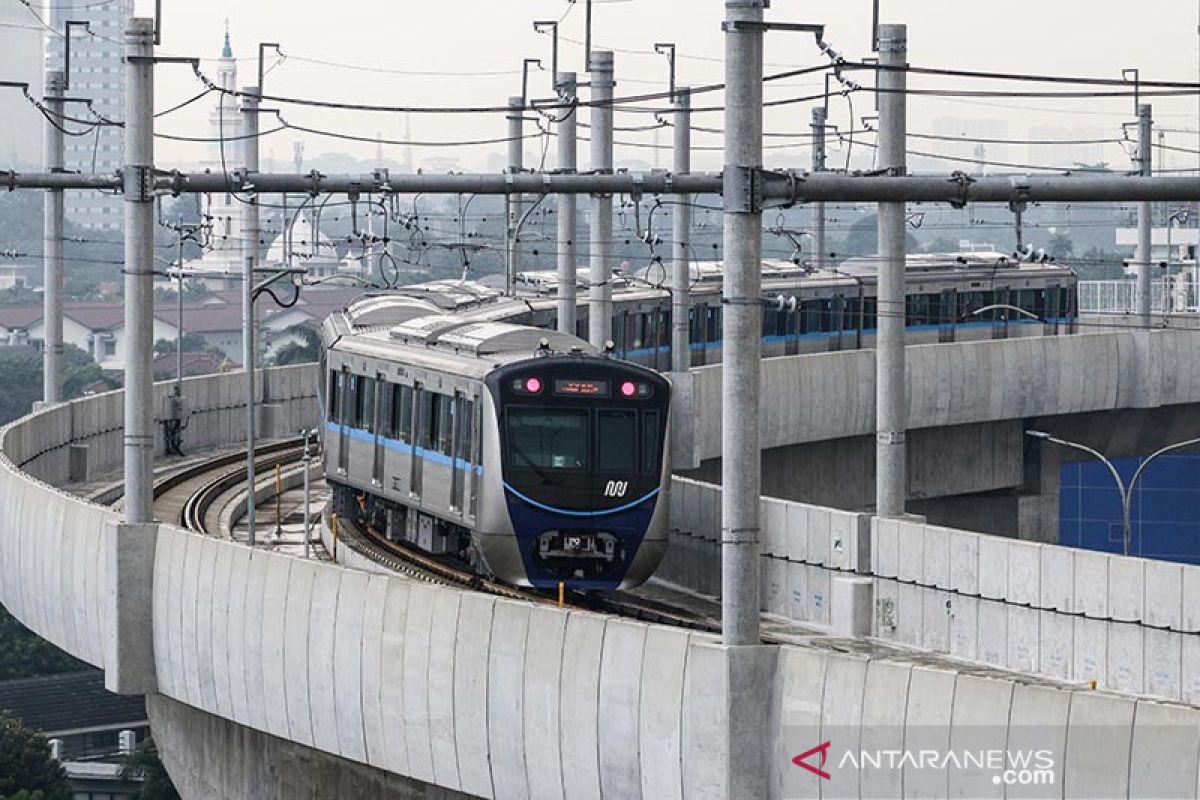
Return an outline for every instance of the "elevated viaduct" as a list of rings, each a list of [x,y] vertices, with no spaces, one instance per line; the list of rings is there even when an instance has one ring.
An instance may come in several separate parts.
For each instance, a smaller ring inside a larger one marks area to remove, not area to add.
[[[994,745],[1035,727],[1053,752],[1060,797],[1196,797],[1200,755],[1200,573],[1195,568],[1102,554],[765,497],[764,606],[779,632],[767,646],[728,649],[706,634],[501,599],[264,551],[190,533],[166,524],[124,526],[114,512],[69,492],[83,477],[116,469],[121,459],[121,398],[113,393],[55,406],[25,418],[0,432],[0,601],[34,631],[104,671],[112,690],[145,694],[170,772],[188,797],[462,796],[507,797],[724,797],[734,769],[758,775],[760,796],[1004,796],[990,776],[906,768],[859,773],[839,768],[828,782],[792,759],[827,740],[837,748]],[[1195,403],[1200,387],[1181,338],[1168,331],[913,348],[910,366],[914,428],[1013,424],[1012,420]],[[869,431],[870,354],[846,353],[766,362],[764,445],[774,450],[860,436]],[[673,487],[674,548],[662,571],[665,578],[711,593],[719,566],[719,487],[681,477]],[[192,448],[235,443],[244,417],[237,374],[190,382]],[[311,425],[317,415],[313,367],[272,370],[262,403],[276,434]],[[849,640],[828,635],[845,596],[835,588],[847,577],[868,581],[874,589],[873,637]],[[702,463],[716,454],[714,370],[696,372],[696,453]],[[759,709],[753,729],[730,729],[732,704]],[[1046,376],[1042,393],[1020,388],[1033,375]]]

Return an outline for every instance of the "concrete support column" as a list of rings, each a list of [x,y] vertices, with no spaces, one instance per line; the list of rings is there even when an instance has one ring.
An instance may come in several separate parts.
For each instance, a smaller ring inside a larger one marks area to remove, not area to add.
[[[722,472],[722,604],[723,641],[728,645],[758,645],[760,636],[760,499],[761,477],[759,412],[761,331],[761,201],[756,190],[762,165],[762,28],[764,2],[760,0],[726,0],[726,67],[725,164],[723,173],[725,278],[723,287]]]
[[[521,256],[518,241],[518,229],[523,213],[523,196],[510,194],[506,196],[507,220],[507,230],[506,287],[509,294],[513,292],[516,273],[521,271]],[[513,175],[523,173],[523,128],[524,98],[516,96],[508,99],[509,112],[507,116],[508,130],[508,174]]]
[[[675,373],[685,372],[690,368],[689,311],[691,306],[689,292],[690,284],[689,251],[692,228],[692,195],[678,195],[674,201],[671,290],[672,306],[671,370]],[[681,87],[676,90],[674,124],[673,175],[689,174],[691,170],[690,146],[691,142],[691,97],[689,88]]]
[[[152,384],[153,328],[154,216],[153,83],[154,20],[135,16],[125,33],[126,85],[124,144],[125,152],[124,182],[125,234],[124,320],[126,335],[124,346],[124,509],[126,522],[133,524],[150,522],[152,518],[152,495],[153,425],[154,417]]]
[[[592,198],[590,213],[590,245],[589,342],[600,349],[612,338],[612,214],[613,202],[611,194],[595,194]],[[592,106],[590,120],[590,169],[595,174],[611,174],[613,170],[613,124],[614,60],[612,51],[593,51],[589,65]]]
[[[557,330],[573,335],[577,334],[577,197],[572,194],[558,195],[557,221],[558,249],[557,265],[558,294]],[[562,174],[573,174],[577,172],[577,139],[578,107],[573,107],[563,113],[563,117],[558,125],[558,171]],[[572,103],[577,97],[577,77],[575,72],[560,72],[555,76],[561,98]]]
[[[823,106],[812,108],[812,171],[816,173],[826,171],[826,146],[825,137],[827,122],[827,111]],[[827,257],[825,203],[819,202],[812,205],[813,266],[820,269]]]
[[[1152,240],[1152,204],[1148,201],[1139,201],[1137,205],[1138,235],[1136,254],[1136,267],[1135,307],[1140,327],[1150,327],[1151,304]],[[1152,107],[1149,103],[1138,106],[1138,150],[1139,174],[1149,178],[1152,174]]]
[[[46,192],[44,209],[43,280],[43,323],[44,327],[43,354],[43,400],[47,405],[63,401],[63,299],[64,269],[63,265],[64,193],[62,189],[51,189]],[[48,173],[63,173],[65,164],[64,137],[61,120],[48,119],[45,126],[45,168]],[[66,81],[64,73],[60,71],[46,72],[45,101],[51,115],[61,114]]]
[[[906,205],[902,202],[879,203],[878,234],[879,254],[877,368],[876,513],[885,518],[904,514],[906,491],[906,435],[907,415],[905,341],[906,289]],[[880,25],[879,32],[880,70],[878,75],[879,133],[878,167],[894,175],[905,175],[906,115],[906,25]]]
[[[255,274],[260,262],[260,218],[257,191],[243,201],[242,209],[243,307],[243,356],[245,373],[246,433],[247,456],[246,467],[247,485],[253,487],[255,483],[254,451],[256,444],[256,403],[255,376],[257,356],[254,303]],[[242,104],[243,152],[243,164],[249,183],[259,170],[258,121],[259,87],[246,87]],[[248,543],[252,548],[256,543],[255,504],[254,493],[250,491],[247,506]]]

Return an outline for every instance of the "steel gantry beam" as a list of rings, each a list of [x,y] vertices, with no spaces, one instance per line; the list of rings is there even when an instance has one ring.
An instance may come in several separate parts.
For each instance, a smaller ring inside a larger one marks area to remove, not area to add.
[[[1014,175],[974,177],[965,174],[904,176],[824,174],[764,170],[757,173],[759,192],[768,206],[813,202],[884,202],[945,203],[958,206],[973,202],[1080,202],[1195,201],[1200,195],[1200,176],[1151,177],[1112,175]],[[240,193],[387,194],[587,194],[600,193],[657,195],[722,194],[722,173],[673,174],[660,171],[646,173],[622,172],[610,175],[530,173],[519,175],[491,174],[397,174],[382,170],[374,173],[336,175],[280,173],[258,173],[252,183],[239,174],[161,172],[153,179],[156,192],[182,194],[236,191]],[[0,190],[39,189],[122,190],[122,174],[77,174],[0,171]]]

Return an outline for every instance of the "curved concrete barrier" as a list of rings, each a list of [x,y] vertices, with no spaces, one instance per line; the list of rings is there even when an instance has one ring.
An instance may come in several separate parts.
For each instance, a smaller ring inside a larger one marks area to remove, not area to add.
[[[1200,368],[1191,354],[1194,332],[1183,330],[1121,331],[908,347],[908,424],[910,430],[1128,408],[1144,408],[1200,402]],[[875,354],[872,349],[772,358],[763,361],[760,411],[763,449],[875,434]],[[695,459],[699,462],[721,456],[721,366],[717,365],[693,369]]]
[[[80,437],[94,444],[112,436],[120,404],[103,395],[23,419],[0,434],[0,600],[39,634],[113,673],[126,669],[121,644],[138,637],[151,654],[152,712],[162,731],[165,757],[189,787],[231,796],[285,796],[297,788],[293,774],[252,769],[239,745],[250,741],[281,758],[317,753],[479,797],[509,797],[948,796],[997,786],[992,767],[952,770],[903,757],[913,744],[935,753],[1004,748],[1046,749],[1058,796],[1197,796],[1197,709],[1016,678],[889,648],[857,655],[823,647],[724,648],[706,635],[484,596],[243,547],[162,525],[147,526],[152,554],[142,565],[125,563],[112,512],[72,497],[20,470],[18,462],[53,481],[70,477],[64,451]],[[869,528],[863,516],[768,500],[768,560],[785,564],[788,609],[827,620],[831,575],[874,569],[879,596],[893,591],[892,636],[922,644],[1003,638],[1014,657],[1046,663],[1040,641],[1016,636],[1047,616],[1073,620],[1068,664],[1104,662],[1107,674],[1141,680],[1152,671],[1132,658],[1150,630],[1142,622],[1094,619],[1076,609],[1102,609],[1133,620],[1174,619],[1174,601],[1137,604],[1127,597],[1153,579],[1124,560],[1067,559],[1052,548],[1002,545],[974,535],[903,523]],[[676,535],[710,551],[720,536],[711,526],[717,488],[685,484],[699,532]],[[142,568],[148,624],[130,633],[120,612],[135,568]],[[946,617],[945,598],[974,603],[974,634]],[[1181,627],[1195,578],[1186,569],[1178,576]],[[218,432],[237,406],[202,410]],[[695,569],[677,561],[671,569],[711,582],[713,565]],[[294,401],[298,420],[315,401],[298,386]],[[1071,563],[1072,580],[1040,577]],[[75,413],[90,423],[72,431]],[[208,388],[218,404],[224,390]]]

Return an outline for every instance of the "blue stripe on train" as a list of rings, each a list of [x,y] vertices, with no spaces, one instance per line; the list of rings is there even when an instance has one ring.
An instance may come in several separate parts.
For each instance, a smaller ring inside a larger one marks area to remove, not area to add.
[[[452,458],[436,451],[414,446],[392,438],[380,436],[378,441],[387,449],[410,456],[415,453],[418,457],[446,466],[453,466],[459,469],[468,470],[474,469],[477,474],[482,474],[482,465],[473,465],[462,459]],[[353,439],[374,445],[376,438],[375,434],[348,426],[343,426],[334,422],[326,422],[326,429],[334,434],[347,435]]]
[[[842,332],[813,332],[801,334],[765,335],[761,338],[764,343],[778,343],[808,339],[832,338],[836,336],[852,337],[857,335],[857,329],[849,329]],[[926,325],[908,325],[907,330],[921,331],[936,330],[949,327],[957,328],[979,328],[995,326],[996,321],[981,321],[977,322],[960,322],[952,326],[936,324]],[[627,359],[670,354],[670,345],[663,345],[656,348],[650,347],[626,351],[622,357]],[[1075,321],[1070,318],[1048,318],[1044,320],[1017,319],[1007,321],[1007,325],[1056,324],[1065,324]],[[689,343],[691,350],[705,350],[722,347],[722,340]],[[863,329],[863,335],[873,335],[877,333],[877,328]]]

